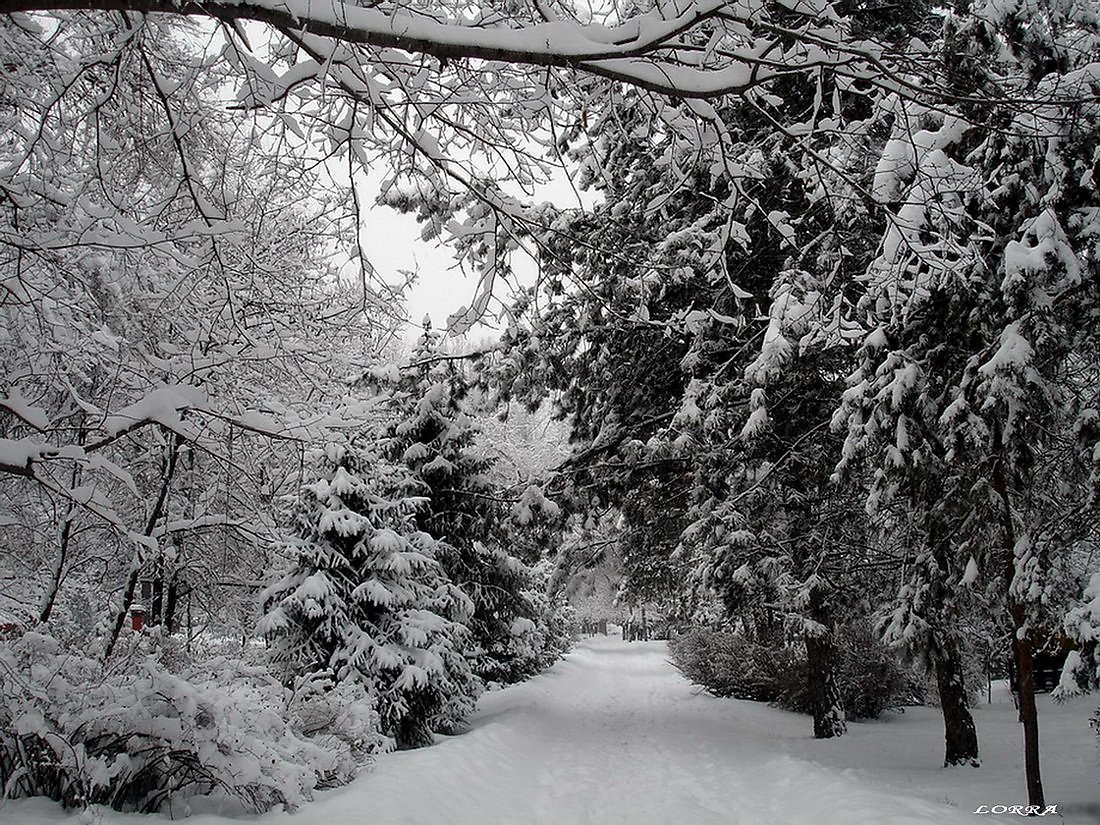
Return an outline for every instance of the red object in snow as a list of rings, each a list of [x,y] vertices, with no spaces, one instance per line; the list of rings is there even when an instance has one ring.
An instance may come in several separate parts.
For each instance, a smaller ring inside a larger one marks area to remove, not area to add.
[[[131,615],[132,629],[139,632],[143,631],[145,624],[145,608],[139,605],[132,605],[130,609]]]

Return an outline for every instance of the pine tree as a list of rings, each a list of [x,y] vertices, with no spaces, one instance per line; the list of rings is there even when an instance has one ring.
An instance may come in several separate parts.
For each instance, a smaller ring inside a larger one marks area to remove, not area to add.
[[[1018,679],[1029,805],[1044,805],[1032,663],[1035,629],[1051,623],[1050,608],[1065,601],[1056,595],[1057,566],[1074,539],[1053,490],[1095,468],[1095,392],[1097,310],[1095,136],[1100,122],[1092,62],[1097,50],[1095,14],[1085,3],[1044,2],[983,4],[948,15],[936,49],[956,102],[945,108],[892,108],[879,114],[892,127],[873,176],[871,194],[889,213],[879,252],[868,268],[857,313],[868,327],[858,369],[853,372],[836,422],[848,431],[843,467],[862,462],[874,468],[868,487],[871,507],[898,501],[917,518],[924,543],[896,620],[900,635],[915,639],[934,619],[943,663],[955,671],[954,619],[978,588],[999,617]],[[1002,101],[978,104],[975,98],[1009,87],[1035,101],[1024,110]],[[940,684],[957,685],[954,674]]]
[[[267,612],[259,628],[269,638],[272,657],[290,680],[301,675],[323,674],[334,681],[360,681],[375,692],[383,730],[402,749],[430,744],[433,730],[454,728],[472,708],[482,687],[465,657],[472,640],[465,624],[474,607],[464,592],[449,580],[437,559],[438,544],[414,523],[422,501],[392,493],[409,484],[404,470],[361,448],[343,447],[332,451],[325,476],[304,489],[289,547],[297,556],[290,571],[264,593]]]
[[[469,408],[471,381],[459,360],[442,352],[440,336],[427,320],[407,366],[398,372],[377,369],[373,377],[387,393],[390,419],[382,436],[384,456],[408,469],[406,494],[424,497],[426,503],[413,516],[418,527],[436,540],[436,557],[446,574],[471,599],[472,611],[466,620],[472,635],[471,659],[475,671],[486,681],[515,682],[541,670],[538,627],[544,619],[533,596],[536,588],[534,571],[509,552],[510,503],[492,479],[493,461],[481,441],[481,433]]]

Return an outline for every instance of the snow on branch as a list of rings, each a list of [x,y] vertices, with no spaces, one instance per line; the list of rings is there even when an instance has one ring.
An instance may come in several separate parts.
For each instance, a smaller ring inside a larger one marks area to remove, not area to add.
[[[781,2],[785,13],[799,16],[803,24],[796,28],[768,24],[759,3],[711,0],[669,5],[635,16],[613,27],[560,19],[520,26],[486,26],[483,21],[440,18],[397,6],[366,8],[332,0],[218,0],[211,2],[160,0],[0,0],[0,13],[69,10],[105,10],[207,17],[230,23],[247,20],[358,45],[396,49],[446,60],[475,59],[538,67],[575,69],[678,98],[710,98],[743,92],[786,72],[863,62],[877,64],[879,48],[867,42],[846,43],[823,4]],[[701,30],[704,23],[727,28],[729,44],[744,41],[745,47],[700,50],[688,34],[709,34]],[[854,68],[851,77],[867,77],[867,71]],[[823,16],[826,23],[814,25]]]

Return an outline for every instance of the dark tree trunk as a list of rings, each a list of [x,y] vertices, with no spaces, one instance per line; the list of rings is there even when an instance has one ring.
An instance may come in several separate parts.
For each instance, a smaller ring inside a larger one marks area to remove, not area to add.
[[[819,636],[807,636],[806,643],[812,705],[814,738],[831,738],[842,735],[846,732],[846,724],[836,674],[835,662],[836,656],[835,644],[831,633]]]
[[[50,583],[44,596],[39,615],[39,621],[44,624],[49,622],[61,585],[67,560],[73,522],[71,512],[63,522],[59,534],[59,542],[57,555],[51,575]],[[71,486],[76,487],[75,483]]]
[[[179,584],[178,577],[174,572],[167,582],[166,589],[164,607],[164,617],[163,621],[165,632],[172,633],[177,629],[176,615],[177,611],[179,592]]]
[[[152,583],[151,604],[149,608],[149,623],[155,626],[163,624],[164,604],[164,561],[162,557],[156,561],[154,576]]]
[[[395,742],[398,750],[408,750],[427,746],[433,743],[434,739],[431,728],[423,717],[408,713],[398,724],[394,734]]]
[[[935,672],[945,730],[945,766],[968,764],[977,766],[979,753],[976,728],[968,706],[961,658],[957,644],[953,639],[941,643],[940,649],[934,660]]]
[[[130,571],[119,608],[116,613],[103,655],[104,660],[109,659],[121,633],[139,583],[144,559],[144,553],[139,544],[131,563]],[[184,441],[177,434],[170,443],[163,473],[160,491],[147,520],[144,535],[151,536],[165,509],[177,463],[179,448]]]
[[[72,536],[74,513],[75,508],[70,507],[70,511],[65,517],[60,528],[58,550],[51,576],[49,585],[42,601],[39,614],[39,622],[44,624],[50,621],[63,578]],[[79,464],[74,464],[70,474],[69,485],[71,490],[78,486],[81,476],[81,468]],[[81,427],[78,436],[78,443],[84,445],[86,431]]]
[[[1039,744],[1039,730],[1035,692],[1033,649],[1032,642],[1025,636],[1019,639],[1016,633],[1013,633],[1013,660],[1016,673],[1019,720],[1023,726],[1024,740],[1025,776],[1028,792],[1028,805],[1045,808],[1045,797],[1041,778]],[[1023,620],[1023,610],[1013,608],[1013,620]]]
[[[1012,586],[1016,573],[1015,548],[1017,539],[1004,460],[1000,458],[993,463],[991,478],[993,488],[1001,499],[1004,536],[1004,556],[1003,583],[1008,603],[1008,612],[1011,620],[1013,660],[1017,675],[1019,719],[1023,727],[1024,740],[1025,772],[1029,806],[1045,807],[1045,798],[1041,780],[1038,723],[1035,695],[1033,650],[1032,642],[1027,636],[1028,619],[1026,606],[1018,602],[1012,594]],[[1000,449],[1002,435],[999,429],[995,432],[995,445]]]
[[[815,738],[831,738],[843,735],[847,729],[837,674],[837,654],[835,636],[825,594],[815,589],[811,594],[810,605],[811,615],[818,627],[804,635],[807,654],[808,674]]]

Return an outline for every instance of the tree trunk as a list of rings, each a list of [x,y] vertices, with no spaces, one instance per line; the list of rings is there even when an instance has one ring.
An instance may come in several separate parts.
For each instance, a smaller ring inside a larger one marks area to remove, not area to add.
[[[934,661],[935,672],[945,730],[945,766],[968,764],[978,766],[978,744],[975,724],[968,707],[961,659],[957,644],[953,639],[941,643],[940,650]]]
[[[397,749],[402,750],[414,749],[427,746],[433,743],[434,737],[430,726],[423,717],[415,714],[407,714],[398,724],[394,733],[394,737]]]
[[[58,553],[51,574],[50,583],[43,597],[39,613],[39,622],[44,624],[49,622],[63,578],[72,536],[73,519],[75,514],[71,503],[66,503],[69,511],[63,519],[59,533]],[[81,466],[75,462],[70,474],[69,484],[71,490],[76,488],[80,481],[81,475]],[[78,434],[78,443],[84,445],[86,432],[82,427]]]
[[[50,583],[43,597],[39,615],[39,622],[44,624],[49,622],[62,582],[70,544],[73,519],[71,511],[65,518],[60,529],[58,550],[53,569],[51,573]],[[76,473],[75,469],[73,475],[75,480]],[[73,487],[77,486],[74,479]]]
[[[1028,619],[1026,606],[1014,598],[1012,586],[1016,575],[1015,550],[1017,539],[1003,457],[993,463],[991,479],[992,487],[1001,499],[1004,536],[1004,585],[1013,634],[1012,638],[1013,660],[1017,675],[1019,719],[1023,727],[1024,739],[1025,771],[1029,806],[1046,807],[1040,769],[1039,732],[1035,695],[1034,670],[1032,642],[1027,636]],[[999,429],[995,432],[995,445],[1000,449],[1002,435]]]
[[[843,735],[846,731],[846,723],[836,673],[836,649],[832,631],[830,630],[823,634],[807,634],[805,641],[807,653],[809,685],[812,705],[814,738],[831,738]]]
[[[815,624],[805,634],[809,683],[813,720],[814,737],[823,739],[841,736],[846,732],[846,723],[836,670],[837,656],[834,630],[826,595],[816,588],[810,594],[810,615]]]
[[[177,626],[176,617],[178,602],[178,596],[179,582],[177,573],[173,572],[166,584],[166,590],[164,606],[164,614],[163,623],[165,632],[170,634],[175,631]]]
[[[129,575],[120,606],[115,615],[111,631],[104,650],[103,660],[109,659],[121,633],[138,585],[144,560],[144,553],[139,544],[131,562]],[[152,536],[154,529],[165,509],[177,463],[178,453],[183,439],[176,434],[170,442],[160,490],[146,524],[144,536]]]
[[[1024,738],[1025,776],[1028,793],[1028,806],[1046,807],[1040,769],[1039,732],[1035,691],[1033,649],[1031,641],[1024,635],[1022,639],[1017,633],[1013,633],[1013,657],[1017,678],[1019,720],[1023,727]],[[1022,619],[1023,610],[1013,608],[1013,619]]]
[[[154,567],[154,575],[152,581],[151,603],[149,607],[149,624],[155,626],[163,624],[165,586],[164,577],[164,560],[162,554],[156,561]]]

